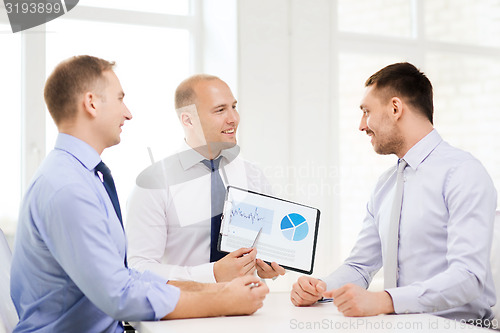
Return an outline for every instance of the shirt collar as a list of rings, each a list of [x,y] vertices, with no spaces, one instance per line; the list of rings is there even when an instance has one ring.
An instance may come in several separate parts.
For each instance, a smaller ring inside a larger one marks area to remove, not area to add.
[[[407,152],[403,158],[408,164],[412,169],[416,170],[417,168],[432,152],[443,140],[437,131],[434,129],[418,142]]]
[[[178,154],[180,162],[184,170],[186,170],[192,167],[206,158],[194,149],[188,145],[186,141],[184,140],[182,145],[181,150]],[[226,160],[226,165],[232,161],[239,155],[240,148],[237,144],[231,148],[222,150],[219,156],[223,156],[223,160]]]
[[[59,133],[56,140],[55,149],[61,150],[67,152],[78,160],[83,166],[89,170],[93,170],[101,160],[100,156],[95,149],[85,142],[73,136],[63,133]]]

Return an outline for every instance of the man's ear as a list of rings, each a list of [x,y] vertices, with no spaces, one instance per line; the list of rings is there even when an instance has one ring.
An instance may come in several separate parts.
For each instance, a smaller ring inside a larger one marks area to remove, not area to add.
[[[193,126],[191,116],[192,115],[186,112],[182,112],[180,116],[181,124],[184,126],[188,127],[192,127]]]
[[[402,116],[403,112],[403,103],[401,99],[397,97],[393,97],[391,100],[392,115],[394,116],[396,120],[400,118]]]
[[[84,110],[86,113],[92,117],[96,117],[97,113],[97,96],[90,92],[88,92],[84,94],[84,98],[83,102]]]

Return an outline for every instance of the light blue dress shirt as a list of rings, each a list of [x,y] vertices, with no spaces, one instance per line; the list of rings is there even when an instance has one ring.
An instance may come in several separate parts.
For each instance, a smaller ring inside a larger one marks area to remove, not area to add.
[[[404,191],[401,215],[398,257],[398,288],[386,289],[392,298],[396,313],[431,313],[454,319],[491,319],[491,307],[496,301],[495,292],[489,263],[497,196],[492,180],[481,163],[470,154],[453,147],[444,141],[434,129],[407,152],[403,158],[408,164],[404,171]],[[367,288],[373,276],[383,265],[396,180],[396,165],[381,176],[368,203],[366,216],[356,243],[348,259],[333,273],[324,279],[329,289],[336,288],[348,283],[354,283]]]
[[[22,202],[13,254],[11,274],[11,295],[20,318],[14,332],[123,332],[120,321],[159,320],[174,309],[180,296],[180,289],[166,284],[166,280],[149,272],[141,273],[125,267],[126,238],[108,195],[99,177],[95,174],[94,169],[100,161],[100,156],[92,147],[77,138],[64,134],[59,134],[55,148],[47,157],[37,172]]]

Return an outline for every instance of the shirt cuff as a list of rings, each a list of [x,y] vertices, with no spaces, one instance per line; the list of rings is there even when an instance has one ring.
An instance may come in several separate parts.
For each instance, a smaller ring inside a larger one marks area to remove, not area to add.
[[[180,297],[180,289],[172,285],[168,285],[164,279],[146,270],[142,275],[144,281],[149,281],[151,287],[147,291],[147,298],[153,310],[154,314],[154,320],[160,320],[175,309],[176,306]]]
[[[208,263],[199,265],[190,268],[191,272],[191,276],[195,277],[194,278],[194,281],[204,283],[215,283],[217,282],[215,278],[214,271],[214,263]]]
[[[385,291],[390,294],[393,302],[393,306],[396,314],[421,313],[430,312],[434,312],[438,310],[427,309],[419,303],[419,299],[422,294],[422,292],[418,287],[414,286],[404,286],[406,287],[392,288],[386,289]]]

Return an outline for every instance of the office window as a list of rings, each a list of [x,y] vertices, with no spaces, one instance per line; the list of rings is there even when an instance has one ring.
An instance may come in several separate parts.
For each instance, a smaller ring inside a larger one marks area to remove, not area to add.
[[[21,71],[21,35],[12,35],[10,26],[6,24],[0,24],[0,44],[2,48],[0,55],[0,71],[2,79],[0,81],[0,90],[2,93],[2,115],[0,123],[0,142],[2,142],[2,163],[0,163],[0,177],[2,178],[0,189],[0,228],[8,235],[14,234],[18,216],[18,212],[21,195],[21,78],[19,74]]]
[[[435,127],[446,141],[473,154],[484,164],[494,181],[496,188],[500,190],[500,158],[496,152],[500,149],[500,144],[497,137],[500,124],[500,112],[498,104],[500,93],[500,32],[500,1],[457,1],[453,0],[411,1],[338,1],[339,35],[341,39],[339,46],[339,90],[340,171],[340,199],[341,233],[340,256],[343,260],[349,253],[360,229],[365,212],[365,205],[379,175],[397,161],[395,156],[383,156],[375,154],[367,137],[358,131],[360,116],[359,103],[364,91],[363,84],[369,76],[384,66],[395,62],[410,61],[426,73],[434,87]],[[343,31],[363,33],[357,37],[358,43],[368,51],[362,54],[349,43],[350,34],[343,35]],[[392,31],[392,35],[407,38],[404,43],[386,38]],[[414,25],[411,31],[409,22],[423,22],[424,26]],[[419,15],[423,16],[421,20],[416,20]],[[392,14],[388,16],[388,9]]]
[[[412,20],[411,13],[411,0],[373,0],[369,1],[363,0],[338,0],[338,25],[339,31],[400,37],[410,37]]]
[[[500,96],[500,61],[499,57],[493,57],[432,52],[426,55],[426,66],[428,74],[433,82],[435,94],[435,123],[444,139],[452,144],[470,152],[482,162],[495,182],[497,190],[500,189],[500,155],[495,152],[500,151],[500,142],[498,138],[498,129],[500,125],[500,112],[498,104],[498,96]]]
[[[86,6],[119,9],[141,12],[146,12],[179,15],[188,15],[190,11],[190,0],[144,0],[140,1],[132,0],[87,0],[79,3],[79,6]]]
[[[97,22],[89,23],[84,21],[59,19],[47,24],[47,67],[47,76],[60,61],[74,55],[88,54],[117,62],[116,71],[126,95],[124,100],[133,115],[133,120],[125,122],[121,136],[121,143],[104,151],[102,158],[112,171],[115,179],[119,197],[124,209],[129,194],[135,182],[135,178],[150,162],[147,146],[151,148],[156,161],[169,155],[179,147],[183,133],[174,109],[174,92],[177,85],[190,74],[190,34],[188,30]],[[53,148],[57,131],[51,118],[47,116],[47,153]]]
[[[498,47],[500,44],[500,3],[495,0],[472,1],[468,0],[435,0],[431,1],[424,1],[424,25],[426,38],[436,41],[480,45]]]
[[[500,179],[497,135],[500,124],[500,111],[497,101],[500,94],[499,58],[500,1],[496,0],[334,0],[318,0],[313,7],[306,1],[278,1],[253,0],[239,2],[240,85],[245,101],[253,106],[255,115],[246,113],[255,129],[261,127],[268,131],[241,132],[246,144],[245,151],[270,170],[277,165],[283,170],[299,168],[305,172],[296,176],[289,173],[268,173],[270,180],[279,184],[277,189],[288,189],[277,193],[298,201],[308,202],[321,209],[320,233],[314,275],[323,276],[337,267],[349,254],[360,230],[366,213],[366,204],[379,177],[386,169],[396,164],[397,157],[393,155],[383,156],[375,153],[367,135],[358,129],[361,117],[359,105],[365,91],[364,83],[369,76],[389,64],[407,61],[414,64],[426,73],[434,85],[435,99],[435,126],[443,138],[459,148],[469,151],[482,161],[500,190]],[[297,278],[288,276],[280,286],[284,292],[288,290]],[[323,177],[314,173],[323,166],[332,172]],[[271,142],[274,149],[263,149]]]

